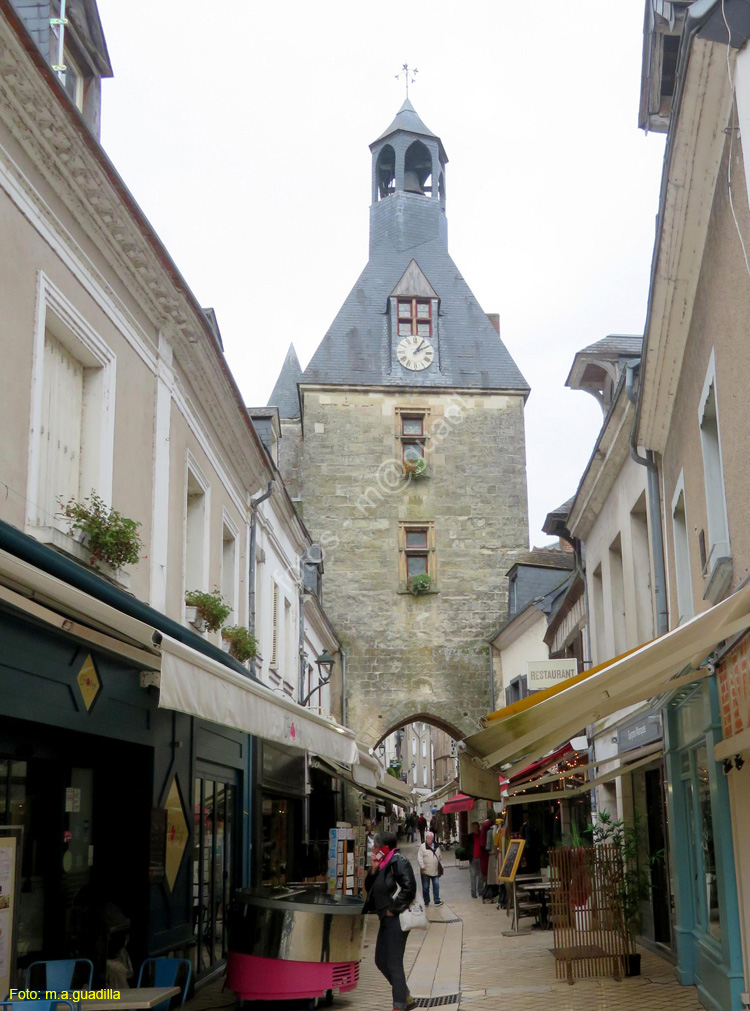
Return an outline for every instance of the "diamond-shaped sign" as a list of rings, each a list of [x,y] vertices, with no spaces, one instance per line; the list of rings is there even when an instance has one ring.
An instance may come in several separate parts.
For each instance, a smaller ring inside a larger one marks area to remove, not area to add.
[[[101,685],[92,657],[88,654],[76,678],[79,688],[86,710],[89,711],[100,691]]]
[[[173,779],[165,805],[167,816],[165,867],[166,876],[170,892],[173,888],[188,841],[188,825],[184,812],[176,779]]]

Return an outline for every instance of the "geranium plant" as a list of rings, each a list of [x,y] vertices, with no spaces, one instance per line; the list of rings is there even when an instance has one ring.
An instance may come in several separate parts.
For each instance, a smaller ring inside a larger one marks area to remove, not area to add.
[[[142,523],[121,515],[117,510],[108,506],[93,489],[90,495],[81,502],[72,497],[67,503],[60,502],[62,516],[71,521],[71,529],[79,531],[83,536],[82,541],[91,555],[91,564],[102,560],[117,569],[124,565],[137,563],[140,559],[141,544],[138,531]]]
[[[427,467],[426,462],[422,456],[416,457],[406,457],[404,460],[404,471],[406,475],[415,478],[427,477]]]
[[[240,625],[222,627],[221,633],[222,638],[230,643],[230,655],[242,663],[248,660],[256,659],[258,655],[258,648],[256,639],[249,629]]]
[[[187,591],[185,595],[185,602],[187,606],[196,608],[198,615],[204,620],[209,631],[217,631],[230,615],[232,608],[224,599],[219,589],[215,588],[211,591],[201,591],[197,590]]]

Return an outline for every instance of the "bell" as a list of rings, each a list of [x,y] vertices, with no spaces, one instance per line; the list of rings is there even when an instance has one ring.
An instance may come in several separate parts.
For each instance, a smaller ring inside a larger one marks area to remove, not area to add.
[[[404,190],[407,192],[422,194],[423,195],[424,191],[416,172],[412,170],[406,170],[404,176]]]

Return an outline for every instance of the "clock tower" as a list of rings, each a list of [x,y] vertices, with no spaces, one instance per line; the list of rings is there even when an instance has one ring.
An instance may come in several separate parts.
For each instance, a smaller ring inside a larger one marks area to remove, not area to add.
[[[292,348],[269,402],[282,413],[281,468],[296,493],[305,523],[325,551],[324,604],[347,651],[346,720],[364,742],[374,745],[393,729],[420,718],[458,737],[474,731],[495,700],[488,644],[506,610],[507,572],[528,545],[528,531],[523,410],[529,388],[499,335],[499,323],[482,310],[447,249],[446,188],[447,155],[441,139],[426,127],[407,98],[390,126],[372,144],[369,260],[303,373]],[[421,787],[421,765],[415,760],[408,782]]]

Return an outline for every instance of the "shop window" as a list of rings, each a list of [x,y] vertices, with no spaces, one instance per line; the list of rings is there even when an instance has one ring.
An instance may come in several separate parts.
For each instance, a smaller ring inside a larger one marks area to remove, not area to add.
[[[401,523],[399,529],[399,572],[400,582],[405,590],[409,580],[417,576],[425,574],[430,576],[432,589],[436,580],[435,539],[434,524],[429,523]]]
[[[427,743],[426,741],[422,741],[422,756],[423,758],[427,757]]]
[[[234,890],[234,864],[235,784],[210,779],[195,778],[195,801],[193,867],[193,931],[195,944],[191,951],[193,970],[197,976],[205,975],[226,959],[228,948],[228,914]]]
[[[682,752],[683,769],[682,792],[687,828],[688,851],[691,873],[693,918],[696,929],[717,941],[721,941],[721,920],[719,902],[719,886],[715,853],[708,749],[702,744],[686,752]]]
[[[416,738],[412,738],[412,755],[416,757],[417,751],[417,743]]]

